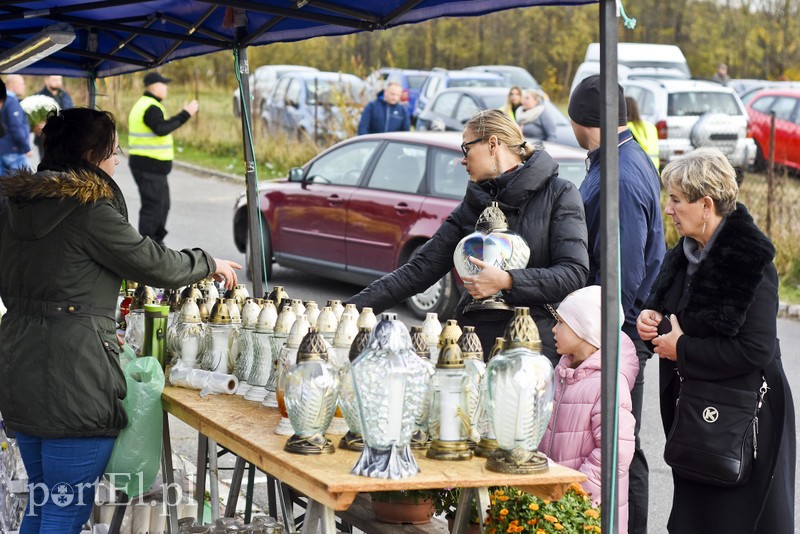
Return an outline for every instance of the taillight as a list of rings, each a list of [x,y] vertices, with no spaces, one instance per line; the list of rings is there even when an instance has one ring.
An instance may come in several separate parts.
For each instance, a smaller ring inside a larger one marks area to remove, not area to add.
[[[667,139],[668,135],[668,130],[666,120],[661,121],[657,122],[656,126],[658,134],[658,138],[662,140]]]
[[[401,94],[401,102],[408,102],[409,100],[409,91],[408,89],[404,89]]]

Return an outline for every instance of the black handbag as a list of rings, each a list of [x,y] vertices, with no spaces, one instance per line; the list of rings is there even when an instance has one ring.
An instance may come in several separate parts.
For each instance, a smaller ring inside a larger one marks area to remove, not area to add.
[[[753,463],[757,458],[758,413],[768,389],[766,379],[762,376],[763,384],[757,392],[730,388],[715,382],[682,378],[679,395],[676,404],[674,420],[667,439],[664,455],[665,462],[671,466],[675,474],[683,478],[715,486],[732,487],[746,483],[750,476]]]

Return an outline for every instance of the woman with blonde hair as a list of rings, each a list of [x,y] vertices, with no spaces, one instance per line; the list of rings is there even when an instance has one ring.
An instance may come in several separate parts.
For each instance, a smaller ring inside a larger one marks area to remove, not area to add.
[[[539,141],[554,141],[556,137],[556,126],[553,120],[546,112],[546,99],[542,93],[532,89],[527,89],[523,91],[522,102],[522,106],[517,110],[516,119],[521,128],[525,137]]]
[[[506,114],[513,120],[516,120],[516,112],[522,103],[522,89],[518,86],[512,86],[509,90],[506,103],[501,107],[499,109]]]
[[[524,140],[518,127],[511,118],[499,109],[477,112],[465,125],[461,148],[464,155],[462,161],[470,180],[463,200],[448,217],[436,233],[408,263],[381,278],[347,301],[360,307],[370,306],[378,312],[396,305],[432,285],[453,268],[453,253],[460,239],[475,231],[476,220],[491,201],[497,201],[508,220],[510,230],[522,236],[532,251],[526,268],[505,271],[474,258],[469,260],[482,269],[478,275],[463,278],[465,291],[454,314],[460,325],[474,325],[487,355],[497,336],[502,336],[512,312],[503,310],[465,312],[465,306],[475,299],[481,299],[502,292],[503,299],[511,306],[528,306],[539,329],[544,352],[554,363],[558,361],[552,331],[555,321],[545,305],[559,302],[571,292],[584,286],[588,275],[587,231],[581,197],[574,185],[558,176],[558,165],[541,146],[532,146]]]
[[[666,434],[670,432],[679,408],[677,401],[684,383],[706,390],[720,389],[727,405],[704,400],[702,405],[718,407],[725,418],[738,397],[764,393],[753,429],[753,447],[742,452],[753,459],[749,476],[736,485],[718,485],[684,471],[665,455],[673,470],[674,492],[667,530],[671,533],[737,532],[743,534],[792,534],[794,530],[795,421],[792,396],[782,364],[780,346],[777,336],[778,278],[774,263],[775,247],[753,221],[746,208],[736,202],[738,191],[734,169],[724,155],[716,148],[700,148],[666,165],[661,176],[669,194],[665,213],[671,217],[681,239],[668,253],[636,324],[641,339],[650,342],[660,360],[661,417]],[[704,461],[716,457],[715,451],[695,447],[703,456],[696,464],[707,468],[720,462]],[[722,432],[727,423],[723,420],[718,431],[719,440],[733,442],[737,436]],[[751,415],[752,405],[741,406]],[[715,423],[704,414],[706,422]]]

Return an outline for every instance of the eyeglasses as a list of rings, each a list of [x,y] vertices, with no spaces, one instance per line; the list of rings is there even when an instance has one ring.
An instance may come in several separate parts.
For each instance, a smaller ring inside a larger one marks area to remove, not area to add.
[[[460,146],[464,157],[467,157],[469,151],[467,147],[471,145],[475,144],[484,140],[484,139],[485,138],[481,137],[466,143],[462,143]]]

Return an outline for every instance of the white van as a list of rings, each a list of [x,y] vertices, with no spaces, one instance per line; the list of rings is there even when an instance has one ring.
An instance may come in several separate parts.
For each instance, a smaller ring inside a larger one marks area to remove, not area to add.
[[[675,45],[670,45],[643,43],[618,43],[617,57],[618,61],[618,78],[620,82],[632,79],[650,78],[661,79],[689,79],[691,75],[686,59],[679,47]],[[587,77],[600,72],[600,43],[592,43],[588,45],[584,61],[578,68],[571,86],[570,93],[574,90],[575,86]]]

